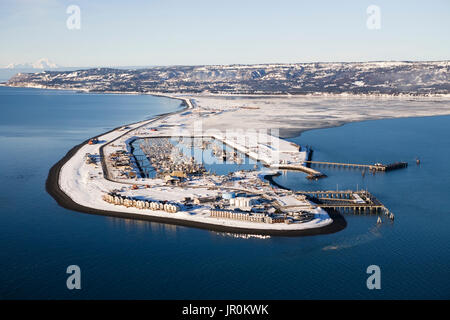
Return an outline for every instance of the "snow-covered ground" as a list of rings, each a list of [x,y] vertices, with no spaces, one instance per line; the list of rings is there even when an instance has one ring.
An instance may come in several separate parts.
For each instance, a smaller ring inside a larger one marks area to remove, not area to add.
[[[263,188],[253,186],[250,182],[261,178],[262,172],[246,173],[243,182],[239,184],[223,186],[211,176],[191,181],[185,186],[168,186],[160,179],[117,179],[113,181],[105,179],[101,165],[85,164],[85,153],[99,154],[99,149],[103,144],[105,156],[118,150],[129,150],[129,142],[137,138],[171,136],[213,137],[275,169],[281,165],[288,166],[301,166],[307,155],[298,146],[278,137],[285,135],[293,135],[309,129],[336,126],[349,122],[387,118],[440,115],[450,114],[450,101],[449,97],[431,98],[380,98],[354,97],[350,98],[336,97],[266,97],[188,96],[177,95],[186,101],[190,108],[158,119],[143,121],[105,134],[99,137],[100,144],[82,146],[78,151],[61,169],[59,180],[60,188],[77,203],[91,208],[176,219],[181,219],[209,224],[239,228],[281,230],[300,230],[325,226],[333,222],[326,212],[305,200],[300,203],[287,195],[280,197],[277,202],[287,205],[294,203],[314,214],[314,219],[308,222],[288,224],[248,222],[210,217],[211,205],[198,205],[188,210],[182,206],[179,212],[173,213],[113,205],[102,200],[103,194],[117,189],[123,195],[145,200],[158,201],[167,200],[179,203],[186,197],[196,197],[219,196],[229,188],[249,191],[255,194],[265,192]],[[139,189],[135,190],[130,189],[133,184],[139,185]]]
[[[262,132],[258,133],[256,140],[249,144],[240,139],[241,133],[222,132],[218,131],[213,134],[205,133],[198,130],[198,119],[206,115],[211,119],[222,113],[217,113],[191,105],[188,110],[176,113],[157,120],[145,121],[124,127],[98,137],[100,143],[91,145],[87,144],[82,146],[64,165],[61,169],[59,179],[60,188],[75,202],[86,207],[110,211],[121,212],[174,219],[181,219],[209,224],[236,228],[278,230],[301,230],[326,226],[333,222],[326,212],[305,200],[298,204],[314,215],[314,219],[307,222],[287,224],[283,223],[266,223],[250,222],[210,217],[211,205],[197,205],[187,211],[182,205],[181,211],[174,213],[114,205],[102,200],[103,194],[116,190],[125,196],[131,196],[137,199],[156,201],[168,200],[180,203],[185,197],[219,196],[228,189],[214,182],[214,177],[207,177],[195,180],[186,186],[168,186],[160,179],[117,179],[113,181],[104,178],[103,170],[101,165],[87,164],[85,160],[85,154],[98,155],[100,147],[104,146],[105,158],[109,154],[121,149],[126,149],[129,142],[138,137],[176,136],[180,135],[212,136],[261,161],[268,164],[285,163],[298,163],[304,160],[305,152],[299,151],[299,147],[288,142]],[[256,193],[261,192],[260,187],[254,187],[249,183],[246,188],[239,185],[235,185],[227,188],[244,190]],[[252,172],[245,174],[245,181],[261,179],[261,172]],[[132,185],[140,186],[137,190],[132,190]]]
[[[434,97],[400,97],[388,96],[382,97],[378,96],[374,97],[351,95],[347,97],[334,95],[306,96],[241,96],[219,95],[199,95],[190,97],[204,109],[218,112],[214,117],[203,117],[203,126],[205,130],[221,128],[235,129],[250,128],[254,130],[263,129],[277,129],[282,137],[296,136],[301,132],[312,129],[338,126],[351,122],[391,118],[433,116],[450,114],[450,96]]]

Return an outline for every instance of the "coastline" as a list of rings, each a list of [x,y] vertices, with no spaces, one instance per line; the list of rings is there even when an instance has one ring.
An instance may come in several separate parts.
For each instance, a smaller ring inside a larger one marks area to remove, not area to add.
[[[162,97],[186,101],[192,99],[199,103],[199,99],[204,98],[208,99],[217,98],[224,99],[231,98],[256,99],[260,98],[287,99],[289,100],[298,98],[309,99],[334,99],[341,101],[356,99],[364,99],[376,101],[379,100],[406,101],[442,102],[446,102],[450,103],[450,94],[422,95],[391,95],[361,94],[330,94],[326,93],[318,94],[292,95],[255,94],[251,95],[233,94],[199,94],[177,93],[169,94],[161,92],[136,92],[114,91],[91,91],[85,88],[63,88],[38,85],[18,86],[10,85],[5,82],[3,87],[37,89],[63,91],[70,91],[76,93],[96,94],[100,95],[104,94],[117,95],[149,95],[158,97]],[[313,122],[309,127],[301,127],[297,125],[288,123],[291,121],[286,121],[287,124],[279,126],[280,138],[287,139],[297,137],[305,132],[313,130],[340,127],[350,123],[389,119],[428,117],[450,115],[450,111],[446,112],[436,112],[426,110],[430,114],[418,113],[406,113],[400,112],[400,114],[369,115],[356,119],[351,118],[343,119],[334,119],[331,121],[318,123]]]
[[[198,99],[205,98],[222,98],[220,99],[235,98],[253,99],[262,98],[285,99],[305,98],[303,99],[334,99],[341,100],[364,99],[378,101],[376,100],[410,101],[422,100],[425,102],[448,102],[450,105],[450,94],[433,94],[423,95],[401,94],[396,95],[388,94],[357,94],[349,93],[341,94],[327,93],[307,94],[301,95],[281,94],[277,95],[273,94],[218,94],[210,93],[206,94],[192,93],[183,93],[145,92],[107,91],[91,91],[86,88],[64,88],[39,85],[15,86],[5,82],[0,84],[5,87],[18,88],[24,88],[63,91],[71,91],[75,93],[97,94],[126,95],[147,95],[175,99],[184,101],[192,99],[198,104]],[[340,127],[351,123],[389,119],[429,117],[450,115],[450,111],[442,112],[434,112],[430,109],[429,114],[421,114],[413,113],[396,115],[365,115],[365,117],[360,119],[348,119],[338,120],[334,119],[332,123],[317,123],[312,126],[306,128],[292,127],[288,125],[278,128],[280,132],[280,138],[287,139],[297,137],[307,131]]]
[[[29,88],[49,90],[53,90],[72,91],[81,93],[102,94],[117,94],[140,95],[148,95],[165,97],[186,96],[193,98],[200,97],[223,98],[231,97],[238,98],[294,98],[298,97],[311,98],[332,98],[351,99],[355,98],[378,99],[396,99],[400,100],[417,99],[450,99],[450,94],[446,93],[440,93],[434,94],[430,93],[426,94],[408,94],[404,93],[394,94],[366,93],[350,93],[352,92],[334,93],[322,92],[298,94],[281,93],[277,94],[271,93],[266,94],[262,93],[246,94],[216,93],[209,93],[205,94],[201,93],[179,92],[170,92],[170,93],[155,91],[147,91],[143,92],[137,91],[97,91],[84,88],[65,88],[31,84],[25,85],[9,85],[8,81],[0,82],[0,86],[15,88]]]

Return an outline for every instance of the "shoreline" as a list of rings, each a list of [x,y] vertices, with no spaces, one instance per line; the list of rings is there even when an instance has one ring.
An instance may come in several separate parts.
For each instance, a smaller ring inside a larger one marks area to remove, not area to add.
[[[352,120],[342,122],[335,125],[326,126],[315,128],[310,128],[299,131],[292,130],[293,135],[281,135],[279,136],[288,141],[292,141],[288,139],[299,138],[303,134],[315,130],[330,129],[335,128],[339,128],[348,125],[367,122],[388,120],[405,119],[417,119],[421,118],[442,117],[450,117],[450,114],[444,114],[437,115],[433,115],[425,116],[422,115],[418,116],[413,116],[415,115],[410,116],[394,117],[389,117],[377,119],[369,119],[350,121]],[[286,129],[289,130],[291,129]]]
[[[378,99],[409,100],[420,99],[431,102],[433,98],[439,101],[450,99],[450,94],[422,95],[391,95],[349,94],[343,95],[339,94],[297,95],[249,94],[245,95],[239,94],[214,94],[210,93],[205,95],[201,94],[175,93],[172,94],[159,92],[139,92],[107,91],[102,92],[94,91],[90,91],[87,89],[63,88],[38,86],[16,86],[8,85],[6,82],[0,86],[14,88],[22,88],[48,90],[61,91],[70,91],[74,93],[85,94],[96,94],[101,95],[105,94],[114,95],[148,95],[173,99],[182,100],[197,99],[201,97],[214,98],[231,98],[235,97],[254,98],[274,98],[299,97],[316,99],[323,98],[355,99],[353,98]],[[280,137],[288,141],[292,138],[300,137],[304,133],[308,131],[341,127],[348,124],[370,121],[395,119],[404,118],[421,118],[445,116],[450,116],[450,113],[441,114],[419,115],[411,115],[371,117],[356,120],[352,119],[338,121],[333,124],[322,125],[317,127],[305,128],[279,128],[280,132]]]
[[[259,98],[287,98],[291,97],[320,98],[334,98],[351,99],[355,98],[378,99],[394,99],[405,100],[417,98],[422,99],[450,99],[450,93],[436,93],[418,94],[406,93],[392,94],[370,93],[353,93],[349,92],[335,93],[324,92],[304,93],[293,94],[289,93],[235,93],[207,93],[185,92],[170,92],[148,91],[144,92],[132,91],[92,91],[86,88],[67,88],[53,87],[42,85],[12,85],[8,84],[9,79],[4,82],[0,82],[0,86],[15,88],[30,88],[48,90],[56,90],[73,91],[81,93],[100,94],[118,94],[141,95],[147,95],[167,97],[182,96],[188,96],[192,98],[199,97],[207,97],[224,98],[228,97]]]
[[[206,94],[177,92],[175,93],[153,92],[99,91],[91,91],[85,88],[64,88],[40,86],[18,86],[8,85],[6,81],[4,84],[0,83],[2,87],[35,89],[61,91],[69,91],[81,94],[96,94],[101,95],[105,94],[114,95],[147,95],[186,101],[202,98],[235,98],[239,97],[246,98],[294,98],[317,99],[324,98],[349,99],[379,99],[409,101],[413,101],[417,99],[429,102],[438,101],[436,102],[450,101],[450,94],[439,94],[421,95],[401,94],[397,95],[387,94],[354,94],[350,93],[340,94],[327,93],[309,94],[300,94],[296,95],[290,94],[218,94],[210,93]],[[303,128],[278,128],[280,131],[280,138],[287,139],[298,137],[305,132],[313,130],[325,129],[341,127],[347,124],[370,121],[395,119],[402,118],[420,118],[440,116],[448,116],[450,113],[441,113],[426,115],[415,115],[417,114],[394,116],[370,116],[364,119],[350,119],[338,121],[332,124],[321,125],[317,127]]]

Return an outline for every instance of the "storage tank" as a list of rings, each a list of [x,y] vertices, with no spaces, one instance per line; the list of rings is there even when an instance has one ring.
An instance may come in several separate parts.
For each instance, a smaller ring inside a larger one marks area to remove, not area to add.
[[[251,203],[251,199],[246,197],[238,197],[230,199],[230,205],[233,206],[240,208],[245,208],[249,207]]]

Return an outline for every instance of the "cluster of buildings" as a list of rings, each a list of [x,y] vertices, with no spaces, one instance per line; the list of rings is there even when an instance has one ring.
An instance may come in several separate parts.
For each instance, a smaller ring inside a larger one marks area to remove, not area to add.
[[[135,178],[136,176],[136,172],[132,170],[134,169],[132,167],[131,156],[127,151],[123,150],[117,150],[116,152],[110,153],[107,159],[108,164],[109,164],[115,169],[119,171],[119,176],[131,178]]]
[[[238,208],[242,210],[249,211],[251,210],[252,206],[252,205],[255,201],[254,199],[246,197],[232,197],[230,198],[229,199],[229,205],[232,207]]]
[[[292,223],[293,220],[289,218],[284,215],[270,215],[263,213],[253,213],[241,211],[221,209],[211,209],[210,212],[211,217],[218,218],[222,218],[235,220],[252,222],[269,223],[281,223],[283,222],[288,223]]]
[[[127,207],[134,207],[140,209],[148,209],[156,211],[157,210],[165,211],[171,213],[177,213],[180,209],[179,205],[171,203],[165,202],[152,201],[135,199],[130,197],[126,197],[115,193],[108,193],[103,196],[103,200],[109,203],[116,205],[121,205]]]
[[[148,165],[156,172],[156,177],[163,179],[165,185],[179,186],[184,187],[187,183],[191,183],[193,187],[210,185],[208,187],[216,190],[221,189],[222,193],[213,192],[213,194],[191,195],[185,198],[184,205],[167,201],[155,201],[143,200],[124,196],[115,191],[103,195],[103,200],[114,205],[174,213],[180,211],[181,207],[185,209],[196,205],[200,208],[209,209],[210,217],[214,218],[259,223],[294,223],[301,222],[304,217],[294,213],[294,209],[286,211],[280,209],[284,204],[279,204],[277,200],[281,197],[275,194],[272,186],[255,175],[252,170],[243,170],[220,176],[207,172],[203,164],[197,163],[193,157],[189,157],[185,152],[185,148],[195,146],[201,149],[211,149],[211,156],[231,158],[235,161],[238,156],[237,152],[233,153],[226,152],[211,140],[179,139],[178,144],[169,137],[140,138],[137,142],[144,155],[136,155],[119,149],[109,154],[106,159],[112,168],[123,171],[128,178],[137,177],[137,170],[145,174]],[[228,186],[226,190],[216,186]],[[199,178],[202,182],[196,181],[193,177]],[[138,189],[137,184],[130,189]],[[135,150],[132,145],[130,141],[131,150]],[[142,156],[142,160],[137,159]]]
[[[252,194],[228,192],[224,192],[221,197],[217,197],[214,202],[215,204],[213,209],[211,209],[211,216],[217,218],[222,218],[254,222],[275,223],[293,223],[310,221],[314,218],[314,214],[309,211],[313,208],[308,202],[305,195],[298,195],[289,191],[283,192],[260,195],[262,194]]]
[[[220,196],[206,196],[194,198],[194,204],[204,204],[209,203],[213,205],[213,207],[210,211],[210,216],[214,218],[228,219],[251,222],[268,223],[292,223],[298,220],[295,216],[277,211],[274,206],[273,201],[257,195],[250,195],[242,193],[235,194],[234,192],[225,192]]]

